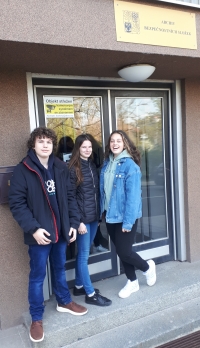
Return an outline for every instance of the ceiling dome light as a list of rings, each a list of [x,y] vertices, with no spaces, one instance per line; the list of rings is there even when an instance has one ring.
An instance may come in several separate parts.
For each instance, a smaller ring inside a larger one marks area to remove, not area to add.
[[[125,67],[119,70],[118,73],[120,76],[121,77],[127,81],[132,82],[140,82],[145,80],[152,75],[155,70],[155,67],[151,65],[147,64],[135,64],[137,65],[133,65]]]

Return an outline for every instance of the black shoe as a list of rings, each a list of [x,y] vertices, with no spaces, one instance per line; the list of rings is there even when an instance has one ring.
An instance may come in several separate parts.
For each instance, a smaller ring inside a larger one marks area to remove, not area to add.
[[[75,286],[73,289],[73,295],[76,296],[86,295],[86,293],[84,287],[79,288],[79,289]],[[95,292],[99,294],[100,293],[99,289],[94,289]]]
[[[112,301],[98,293],[95,293],[94,295],[90,297],[86,295],[85,297],[85,301],[88,305],[89,304],[100,306],[108,306],[112,304]]]

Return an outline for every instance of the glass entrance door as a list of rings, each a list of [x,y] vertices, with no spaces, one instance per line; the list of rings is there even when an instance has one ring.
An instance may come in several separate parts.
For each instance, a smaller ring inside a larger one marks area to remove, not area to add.
[[[93,143],[95,163],[99,169],[102,162],[104,149],[111,131],[117,129],[122,129],[129,135],[141,152],[142,190],[143,215],[139,222],[133,249],[146,259],[154,258],[158,262],[164,262],[173,259],[173,234],[171,184],[170,153],[170,117],[169,90],[139,90],[103,88],[81,87],[66,88],[61,86],[56,87],[50,86],[46,87],[38,85],[35,89],[35,98],[37,110],[38,125],[45,125],[55,130],[58,136],[59,144],[57,156],[65,162],[69,161],[76,136],[84,132],[90,133],[94,139]],[[109,239],[105,225],[103,222],[97,234],[97,239],[92,247],[89,262],[91,277],[93,281],[115,275],[119,273],[117,257],[112,244]],[[75,243],[67,249],[66,271],[69,284],[73,285],[76,250]],[[66,104],[62,104],[59,112],[55,100],[59,99]],[[97,247],[100,243],[103,248],[98,251]]]
[[[155,258],[161,262],[173,259],[173,240],[171,196],[170,173],[170,147],[169,136],[170,132],[169,121],[169,116],[168,95],[166,91],[111,91],[111,95],[112,123],[113,129],[120,129],[125,131],[139,149],[141,154],[142,190],[143,216],[139,221],[133,249],[139,253],[144,259]]]
[[[56,88],[46,88],[38,87],[36,90],[36,100],[38,108],[38,115],[39,125],[45,125],[56,132],[58,139],[58,143],[57,156],[63,161],[67,163],[70,159],[76,137],[83,133],[89,133],[93,140],[93,151],[94,161],[99,171],[103,160],[104,144],[104,139],[109,137],[110,132],[108,114],[108,92],[102,90],[98,91],[73,89]],[[117,258],[109,239],[105,223],[102,222],[98,228],[97,233],[90,251],[89,266],[90,274],[93,281],[118,274],[117,273]],[[69,285],[72,285],[75,277],[75,261],[77,250],[75,241],[67,247],[66,254],[66,264],[67,278]]]

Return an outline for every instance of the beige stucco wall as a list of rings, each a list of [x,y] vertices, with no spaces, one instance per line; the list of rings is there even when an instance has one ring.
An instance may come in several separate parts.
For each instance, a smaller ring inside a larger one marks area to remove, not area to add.
[[[20,323],[20,314],[28,310],[27,297],[27,285],[29,265],[28,264],[27,248],[23,242],[23,233],[11,215],[8,204],[0,205],[0,243],[1,247],[0,264],[0,315],[1,329]],[[0,166],[16,165],[26,153],[26,148],[25,143],[29,134],[30,126],[29,127],[28,105],[26,77],[26,73],[0,73],[0,162]]]
[[[1,252],[0,263],[0,316],[1,328],[5,328],[20,323],[21,315],[23,312],[28,310],[27,295],[27,287],[29,267],[28,261],[27,248],[23,242],[23,235],[21,230],[13,219],[9,210],[8,205],[0,205],[0,219],[1,223],[0,228]],[[200,154],[200,111],[200,80],[195,80],[189,79],[184,82],[183,97],[184,115],[183,120],[184,136],[183,140],[185,164],[187,164],[187,170],[184,171],[185,180],[186,216],[187,254],[188,260],[193,262],[200,259],[200,234],[199,230],[200,222],[199,208],[200,202],[200,185],[198,185]],[[26,148],[25,144],[29,133],[30,128],[28,112],[28,106],[26,74],[19,72],[9,72],[5,73],[0,73],[0,98],[1,102],[0,107],[0,166],[16,165],[26,153]]]
[[[200,169],[200,96],[200,79],[187,79],[184,84],[185,95],[184,98],[185,109],[183,117],[184,123],[184,136],[183,140],[184,148],[184,163],[187,167],[184,171],[185,181],[186,215],[186,227],[187,249],[187,253],[189,261],[194,262],[200,260],[200,216],[199,212],[200,208],[200,187],[199,183]]]
[[[142,3],[150,6],[155,6],[163,8],[163,13],[170,8],[181,11],[196,13],[197,39],[197,50],[194,50],[157,46],[134,44],[121,42],[117,42],[116,37],[116,32],[114,8],[114,0],[50,0],[47,2],[39,0],[26,1],[22,0],[14,1],[14,0],[1,2],[0,23],[1,28],[0,35],[0,40],[9,40],[19,42],[25,42],[74,47],[85,47],[95,49],[112,50],[117,51],[150,53],[165,54],[183,56],[200,57],[200,13],[198,9],[186,7],[174,6],[168,3],[154,3],[142,1]],[[136,2],[141,3],[139,0],[125,0],[131,2]]]

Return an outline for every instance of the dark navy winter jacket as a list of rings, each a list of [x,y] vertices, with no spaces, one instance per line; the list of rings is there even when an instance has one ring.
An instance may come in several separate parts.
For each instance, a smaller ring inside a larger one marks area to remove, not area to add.
[[[10,209],[15,219],[23,230],[24,232],[24,241],[27,245],[38,244],[32,235],[38,228],[42,228],[46,230],[51,234],[47,237],[54,243],[58,241],[58,231],[55,216],[53,212],[43,178],[39,169],[31,160],[28,155],[23,161],[16,166],[10,183],[9,200]],[[55,157],[53,166],[57,200],[60,214],[61,228],[61,233],[67,242],[69,242],[69,233],[70,227],[77,229],[80,223],[80,217],[79,212],[70,181],[69,171],[65,164],[57,158]]]
[[[95,164],[90,160],[85,160],[81,159],[81,169],[83,177],[83,182],[77,186],[76,183],[77,180],[74,167],[70,168],[70,175],[72,186],[74,191],[74,195],[76,195],[77,202],[79,209],[80,217],[81,215],[80,221],[86,224],[95,221],[99,221],[100,214],[99,209],[100,211],[99,204],[99,182],[97,170]]]

